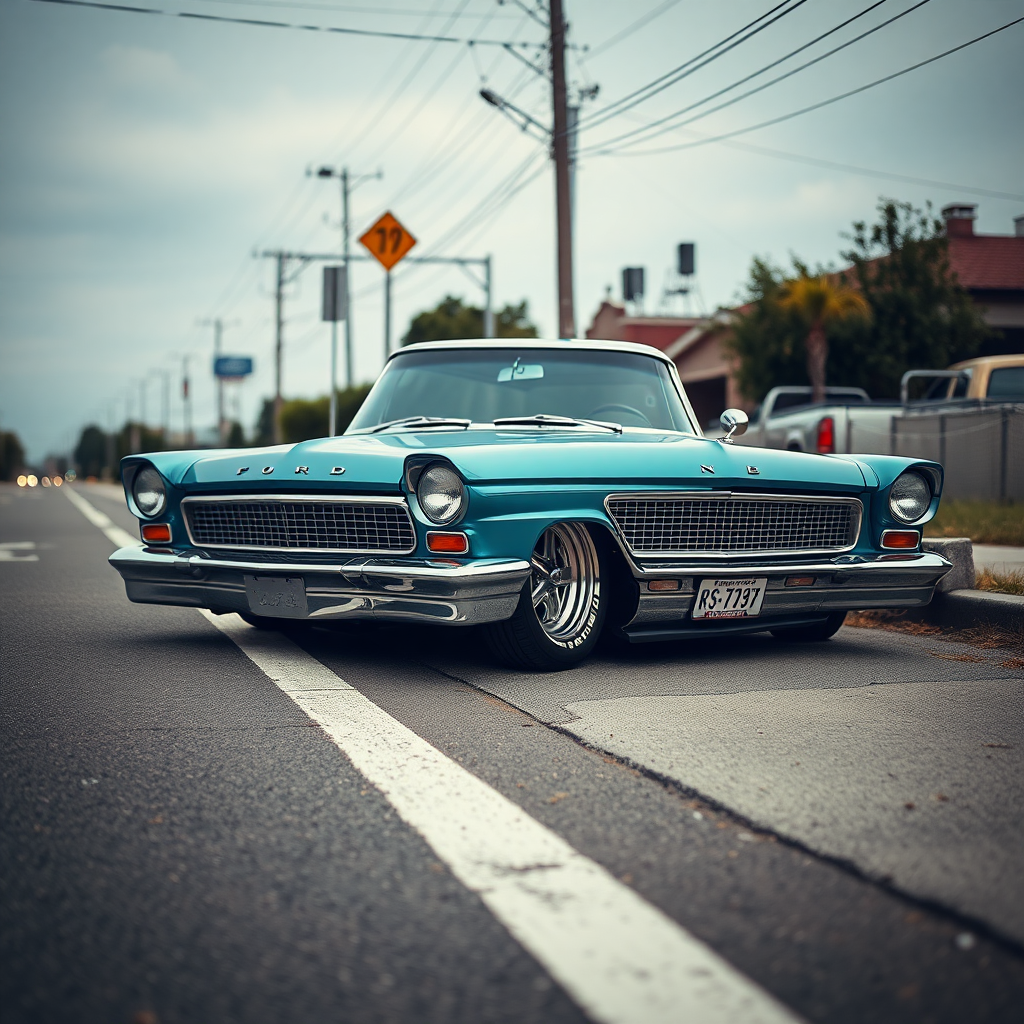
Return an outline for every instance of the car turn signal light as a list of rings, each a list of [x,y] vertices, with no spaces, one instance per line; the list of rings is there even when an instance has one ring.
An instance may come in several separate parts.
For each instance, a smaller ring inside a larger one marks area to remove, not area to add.
[[[920,532],[915,530],[885,530],[882,534],[880,547],[890,549],[917,549],[920,539]]]
[[[163,523],[159,524],[144,524],[141,529],[142,537],[145,542],[150,543],[169,543],[171,540],[171,528],[169,524]]]
[[[426,534],[426,542],[428,550],[435,553],[458,554],[466,554],[469,550],[469,543],[467,535],[461,532],[437,532],[431,531]]]
[[[786,578],[785,583],[785,587],[810,587],[814,586],[816,576],[791,576]]]
[[[818,453],[825,454],[835,453],[835,426],[833,417],[827,416],[822,418],[818,425],[817,438],[817,449]]]

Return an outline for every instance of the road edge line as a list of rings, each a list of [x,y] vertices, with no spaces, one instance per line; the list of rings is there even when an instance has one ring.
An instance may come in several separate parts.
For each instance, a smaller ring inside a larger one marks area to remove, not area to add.
[[[405,823],[425,840],[460,882],[479,897],[496,918],[592,1019],[600,1024],[676,1024],[685,1019],[707,1024],[792,1024],[800,1018],[687,931],[511,801],[388,714],[283,635],[251,628],[235,614],[219,615],[198,610],[313,719],[367,780],[379,789]],[[310,674],[334,676],[336,687],[313,689],[299,684]]]
[[[100,529],[117,548],[133,546],[142,547],[142,541],[115,524],[108,516],[97,509],[70,486],[66,486],[63,491],[71,502],[83,515],[88,521]]]

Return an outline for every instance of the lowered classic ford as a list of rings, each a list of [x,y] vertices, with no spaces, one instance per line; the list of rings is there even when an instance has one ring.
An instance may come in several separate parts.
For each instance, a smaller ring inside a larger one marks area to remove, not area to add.
[[[132,601],[236,612],[253,625],[272,628],[286,621],[372,620],[482,626],[497,656],[524,669],[553,670],[576,664],[591,652],[601,635],[631,643],[765,631],[788,641],[822,641],[836,633],[849,609],[925,606],[950,563],[920,548],[921,526],[936,513],[944,475],[934,462],[876,455],[848,457],[753,449],[731,443],[746,427],[742,411],[726,410],[722,440],[704,439],[671,361],[651,348],[619,342],[502,340],[417,344],[393,355],[345,435],[268,448],[156,453],[123,459],[122,477],[129,508],[141,520],[142,547],[124,547],[111,556]]]

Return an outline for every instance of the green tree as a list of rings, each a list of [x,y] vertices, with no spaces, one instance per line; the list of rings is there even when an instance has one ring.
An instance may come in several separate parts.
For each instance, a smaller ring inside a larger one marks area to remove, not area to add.
[[[824,402],[826,395],[826,367],[828,352],[828,331],[851,321],[867,321],[870,317],[870,308],[862,295],[844,283],[835,281],[826,275],[811,276],[805,273],[783,284],[778,300],[783,310],[795,312],[805,326],[804,346],[807,360],[807,374],[813,387],[812,402]]]
[[[770,388],[780,384],[806,385],[809,381],[804,343],[804,329],[796,310],[784,308],[779,300],[786,277],[785,272],[766,259],[755,256],[752,264],[743,304],[733,319],[731,333],[725,341],[725,346],[736,358],[735,376],[741,392],[751,400],[759,401]]]
[[[85,427],[73,452],[74,462],[80,475],[84,477],[100,477],[106,465],[107,459],[107,434],[96,425],[92,424]]]
[[[0,480],[7,481],[14,480],[25,467],[25,455],[23,447],[17,434],[13,432],[0,431]]]
[[[869,326],[838,325],[834,333],[836,344],[843,346],[851,340],[864,357],[860,373],[868,392],[878,397],[897,398],[902,374],[911,368],[938,369],[974,356],[991,333],[965,289],[960,286],[950,266],[943,222],[932,216],[930,203],[923,212],[908,203],[882,198],[877,208],[878,220],[870,227],[861,222],[854,223],[850,248],[841,256],[853,266],[846,276],[858,287],[872,309]]]
[[[484,329],[484,315],[482,309],[474,306],[464,305],[462,298],[449,295],[433,309],[422,312],[412,319],[408,332],[402,339],[402,344],[407,345],[420,342],[482,338]],[[495,313],[495,331],[498,338],[524,338],[537,337],[537,327],[530,321],[527,299],[518,304],[509,304]]]
[[[878,221],[869,227],[862,222],[854,223],[850,249],[841,254],[850,266],[839,274],[820,267],[813,271],[794,257],[791,275],[762,258],[754,258],[743,305],[734,318],[732,335],[725,343],[737,359],[737,381],[745,396],[756,401],[775,385],[812,383],[807,370],[807,318],[785,301],[787,279],[820,278],[827,273],[832,282],[857,289],[867,304],[870,316],[838,318],[823,326],[827,350],[825,375],[831,385],[864,387],[875,398],[898,398],[901,375],[910,368],[936,369],[973,356],[990,332],[965,290],[959,285],[949,265],[948,248],[941,222],[909,204],[883,198],[878,205]]]
[[[291,444],[306,440],[327,436],[329,421],[329,396],[323,396],[315,399],[294,399],[284,403],[281,416],[282,431],[284,442]],[[340,434],[348,427],[369,391],[372,385],[361,385],[338,392],[337,419],[337,430]]]
[[[227,447],[236,448],[245,446],[245,437],[242,425],[236,421],[232,421],[228,433],[226,440]]]
[[[273,444],[274,406],[274,398],[264,399],[256,422],[251,440],[252,446],[261,447]]]
[[[162,430],[155,430],[148,427],[130,422],[126,422],[115,437],[115,458],[118,462],[127,455],[161,451],[166,450],[166,443]],[[138,430],[137,439],[139,447],[133,452],[131,447],[133,440],[133,430]],[[115,465],[114,472],[116,478],[119,471]]]

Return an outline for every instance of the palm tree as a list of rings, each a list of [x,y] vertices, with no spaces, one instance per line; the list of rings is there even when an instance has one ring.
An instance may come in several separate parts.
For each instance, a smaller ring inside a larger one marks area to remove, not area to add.
[[[825,275],[814,277],[802,273],[800,277],[786,282],[780,292],[779,303],[782,308],[796,312],[808,327],[806,342],[807,372],[812,385],[812,401],[817,403],[826,401],[826,364],[828,353],[828,328],[851,319],[869,319],[870,307],[860,292]]]

